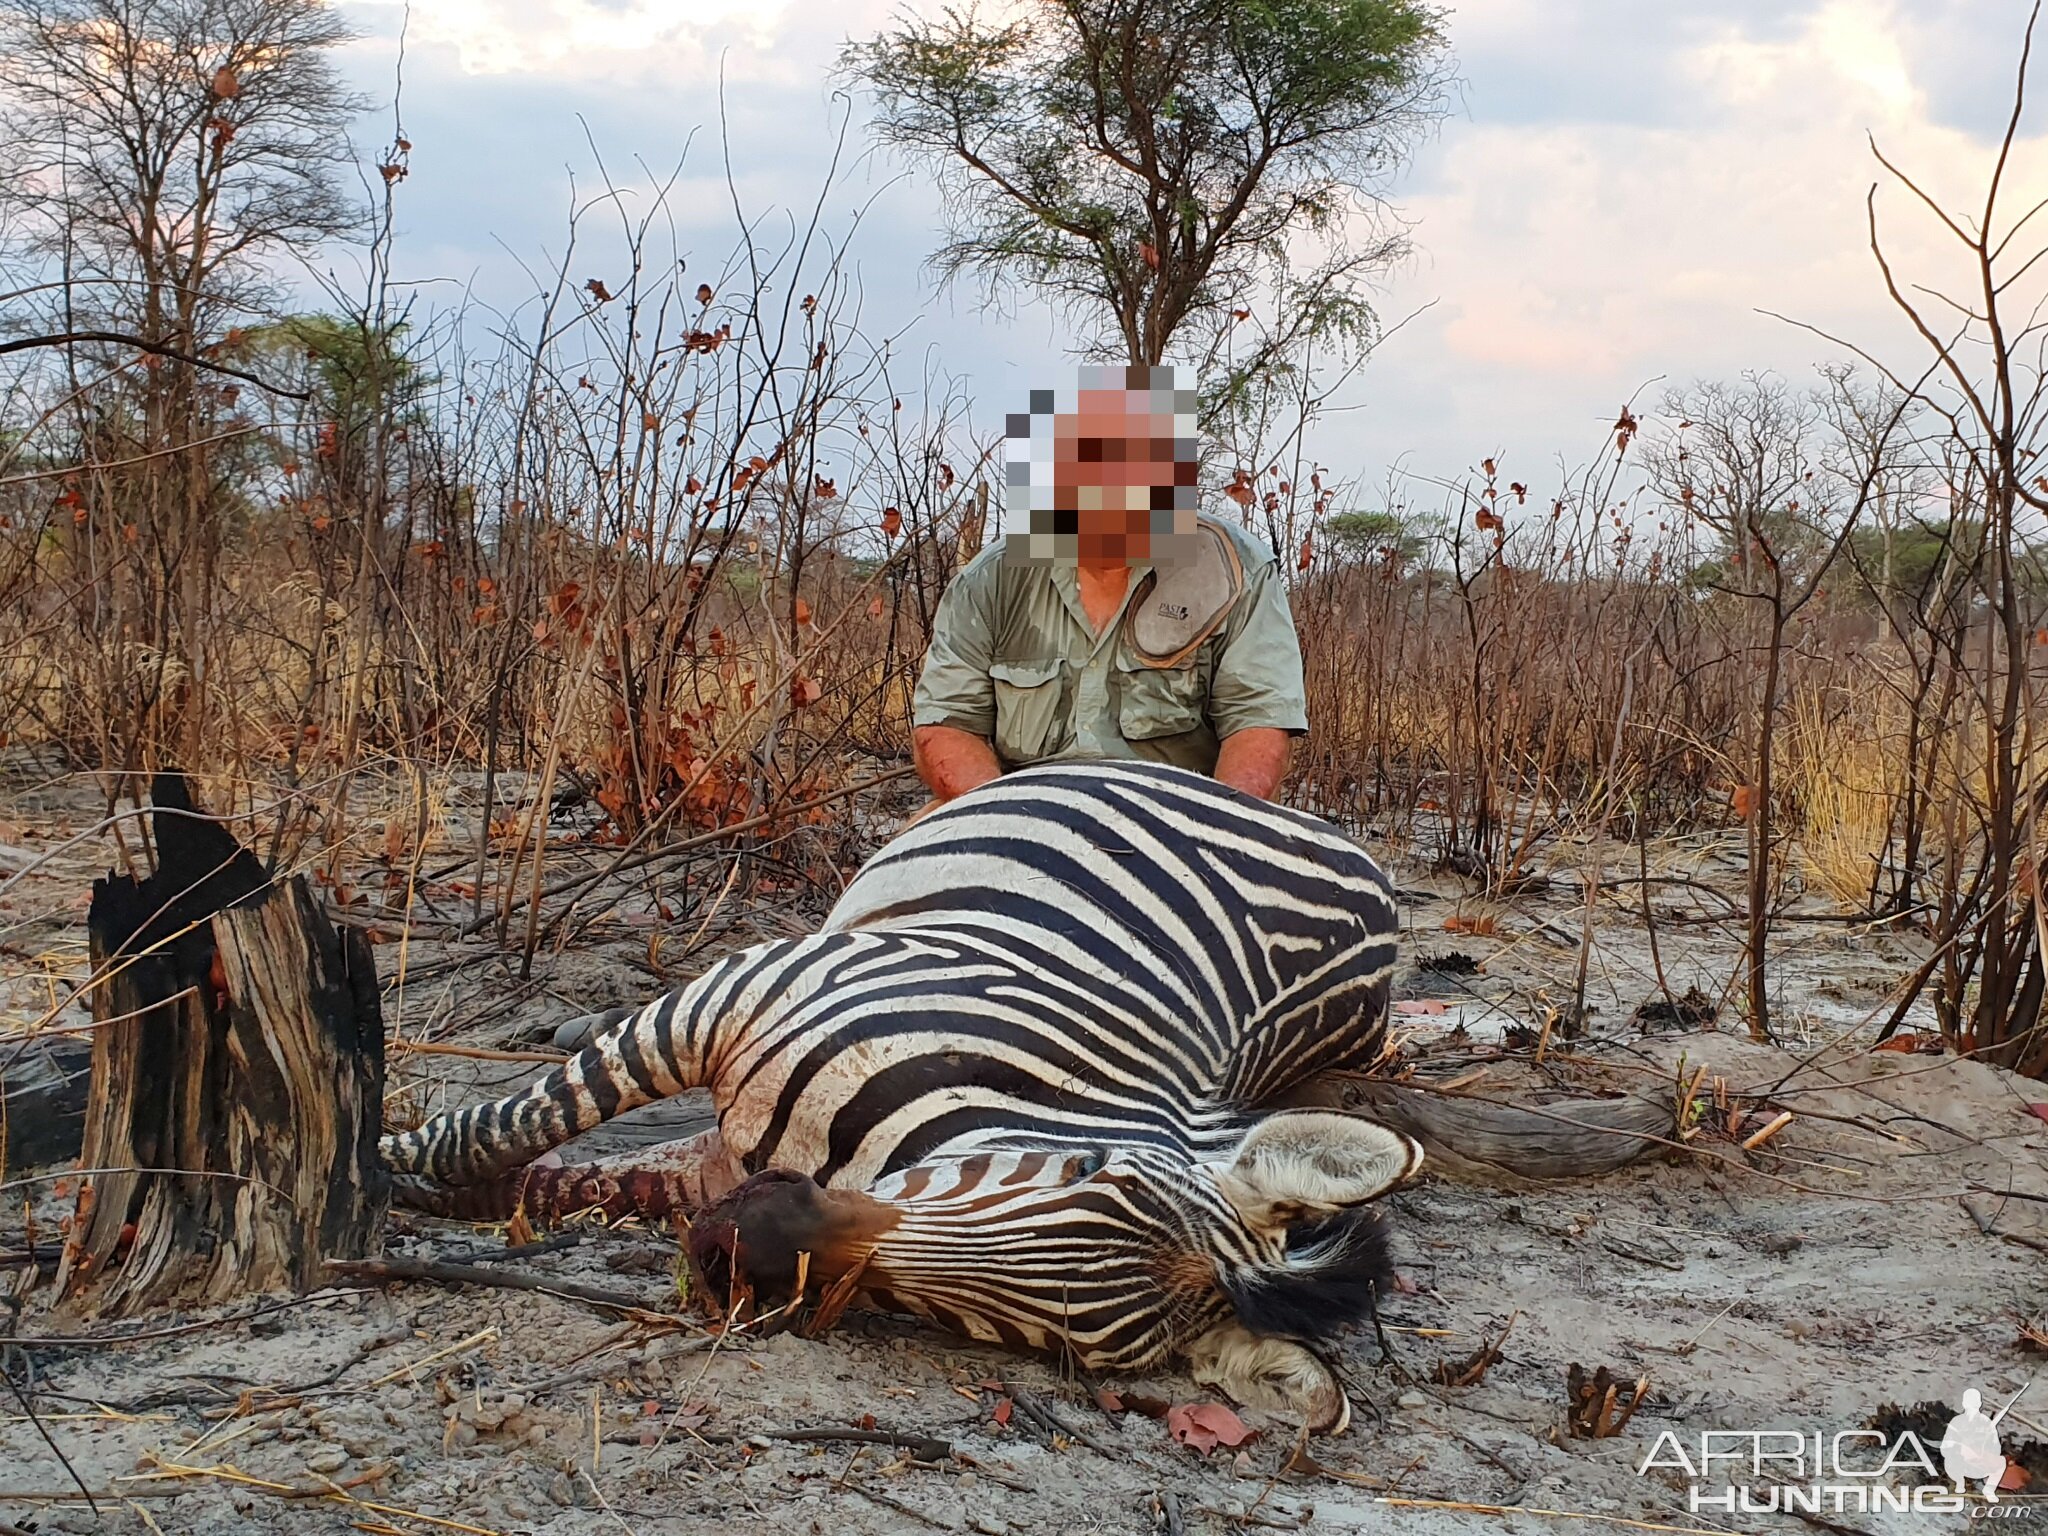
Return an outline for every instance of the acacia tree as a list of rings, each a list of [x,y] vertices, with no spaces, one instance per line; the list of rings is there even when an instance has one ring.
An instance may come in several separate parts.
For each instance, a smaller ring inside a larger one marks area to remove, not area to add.
[[[991,298],[1019,288],[1054,300],[1073,318],[1082,355],[1152,365],[1175,360],[1222,367],[1205,414],[1231,410],[1309,342],[1369,346],[1374,321],[1362,284],[1405,251],[1403,236],[1380,219],[1379,191],[1441,107],[1450,67],[1442,12],[1415,0],[1031,0],[1001,25],[950,6],[934,19],[905,15],[888,31],[845,48],[842,66],[875,94],[877,136],[935,173],[948,201],[947,243],[932,258],[942,277],[979,276]],[[1259,345],[1225,356],[1233,325],[1258,317]]]
[[[211,367],[233,359],[242,325],[274,295],[271,262],[347,231],[358,216],[336,184],[351,155],[345,129],[361,103],[341,86],[330,53],[352,35],[324,0],[0,0],[0,204],[16,217],[14,250],[44,281],[29,290],[49,300],[40,315],[16,305],[10,329],[37,328],[67,347],[79,474],[71,538],[82,632],[152,659],[147,675],[117,667],[99,701],[110,713],[118,695],[139,726],[163,704],[176,721],[175,745],[195,746],[204,728],[220,516],[236,500],[222,443],[256,429],[237,410],[241,385]],[[139,741],[107,745],[122,767],[140,768]]]

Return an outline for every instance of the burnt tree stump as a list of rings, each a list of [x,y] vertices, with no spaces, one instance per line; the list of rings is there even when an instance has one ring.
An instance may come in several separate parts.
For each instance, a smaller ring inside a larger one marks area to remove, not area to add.
[[[194,817],[181,777],[159,776],[151,793],[159,871],[147,880],[112,874],[96,883],[87,919],[94,980],[92,1078],[84,1119],[79,1196],[57,1281],[61,1295],[91,1313],[120,1314],[168,1303],[206,1303],[249,1292],[318,1287],[325,1259],[359,1259],[378,1251],[389,1186],[377,1155],[383,1088],[383,1035],[374,963],[361,933],[338,934],[299,876],[277,883],[220,825]]]

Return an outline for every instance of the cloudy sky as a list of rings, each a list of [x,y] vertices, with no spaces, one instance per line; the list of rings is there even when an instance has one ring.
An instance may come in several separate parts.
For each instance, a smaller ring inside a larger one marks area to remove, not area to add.
[[[1394,195],[1416,250],[1377,295],[1385,319],[1414,318],[1381,348],[1316,441],[1319,457],[1368,483],[1456,479],[1489,454],[1538,489],[1597,452],[1625,399],[1652,406],[1664,384],[1770,368],[1803,383],[1831,348],[1761,310],[1774,310],[1910,364],[1914,345],[1886,299],[1866,243],[1864,196],[1879,174],[1868,139],[1953,203],[1976,202],[2007,110],[2026,6],[2019,0],[1702,0],[1681,7],[1628,0],[1464,0],[1448,19],[1462,83],[1453,115],[1420,148]],[[399,273],[447,301],[466,289],[490,305],[513,306],[560,253],[572,184],[592,186],[596,147],[622,183],[645,185],[634,157],[663,172],[684,161],[672,204],[692,273],[715,269],[735,240],[723,154],[750,214],[809,209],[826,179],[840,116],[827,75],[839,45],[888,19],[890,0],[410,0],[343,1],[362,38],[344,60],[353,81],[389,102],[404,27],[403,110],[413,173],[401,188]],[[865,327],[963,380],[991,425],[1061,367],[1061,334],[1043,310],[987,317],[968,294],[937,296],[920,266],[936,238],[936,202],[927,183],[864,151],[857,110],[826,227],[851,236]],[[1901,277],[1959,291],[1969,272],[1901,189],[1883,186],[1879,215]],[[2012,176],[2016,209],[2048,194],[2048,144],[2034,112]],[[608,258],[599,235],[586,264],[601,278]]]

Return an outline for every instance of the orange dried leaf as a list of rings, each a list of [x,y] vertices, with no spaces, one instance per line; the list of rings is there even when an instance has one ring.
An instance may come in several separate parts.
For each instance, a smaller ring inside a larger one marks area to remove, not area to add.
[[[1758,793],[1755,785],[1743,784],[1735,787],[1731,795],[1730,805],[1733,815],[1739,820],[1747,820],[1755,813],[1758,803]]]
[[[1234,1448],[1252,1439],[1256,1433],[1233,1411],[1220,1403],[1175,1404],[1166,1415],[1166,1426],[1174,1439],[1206,1454],[1219,1447]]]
[[[881,519],[881,526],[886,538],[894,538],[900,530],[902,519],[899,509],[893,506],[884,509]]]

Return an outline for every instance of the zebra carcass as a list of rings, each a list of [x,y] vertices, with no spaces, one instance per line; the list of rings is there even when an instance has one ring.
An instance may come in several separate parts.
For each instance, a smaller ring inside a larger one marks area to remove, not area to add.
[[[1423,1154],[1410,1137],[1358,1116],[1278,1107],[1311,1077],[1372,1066],[1382,1052],[1397,922],[1390,882],[1356,845],[1325,823],[1159,764],[1044,765],[987,784],[919,821],[862,868],[817,934],[748,948],[634,1014],[565,1064],[507,1098],[442,1115],[382,1143],[403,1197],[430,1208],[477,1213],[521,1199],[539,1217],[592,1197],[652,1214],[689,1209],[691,1259],[714,1295],[736,1288],[766,1304],[805,1290],[915,1314],[976,1340],[1067,1352],[1090,1368],[1139,1369],[1176,1357],[1243,1403],[1294,1408],[1321,1430],[1342,1427],[1349,1405],[1313,1346],[1367,1315],[1390,1270],[1375,1198],[1416,1174]],[[543,1152],[627,1109],[701,1085],[712,1092],[719,1136],[636,1168],[534,1169]]]

